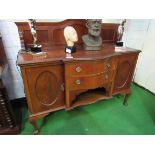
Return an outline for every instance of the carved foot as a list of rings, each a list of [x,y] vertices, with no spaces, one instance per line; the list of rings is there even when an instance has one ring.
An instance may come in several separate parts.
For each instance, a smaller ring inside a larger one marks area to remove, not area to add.
[[[130,94],[126,94],[124,98],[123,104],[124,106],[128,106],[128,101],[127,103],[128,99],[128,98]]]
[[[31,123],[34,129],[33,131],[33,135],[38,135],[39,133],[39,129],[37,125],[36,121],[32,121],[29,123]]]

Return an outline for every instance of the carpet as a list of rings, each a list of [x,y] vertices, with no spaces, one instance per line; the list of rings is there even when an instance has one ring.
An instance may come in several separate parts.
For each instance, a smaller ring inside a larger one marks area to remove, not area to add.
[[[123,96],[119,95],[115,95],[112,99],[99,101],[93,104],[80,107],[74,109],[70,111],[61,110],[56,112],[52,113],[46,117],[37,121],[38,125],[41,129],[40,131],[40,135],[154,135],[155,133],[155,95],[154,95],[132,83],[131,90],[132,93],[128,100],[128,106],[126,107],[122,105],[123,101]],[[28,112],[26,106],[22,108],[23,115],[22,120],[22,128],[21,135],[27,135],[32,134],[33,127],[31,125],[28,121]]]

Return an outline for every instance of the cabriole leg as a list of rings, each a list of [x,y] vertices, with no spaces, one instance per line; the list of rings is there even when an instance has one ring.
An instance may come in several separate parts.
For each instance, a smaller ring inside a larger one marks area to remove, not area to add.
[[[128,101],[127,103],[128,99],[128,98],[130,94],[126,94],[124,97],[123,105],[126,106],[128,106]]]
[[[39,133],[39,129],[37,125],[37,122],[35,121],[30,121],[30,122],[32,125],[34,129],[33,132],[34,135],[38,135]]]

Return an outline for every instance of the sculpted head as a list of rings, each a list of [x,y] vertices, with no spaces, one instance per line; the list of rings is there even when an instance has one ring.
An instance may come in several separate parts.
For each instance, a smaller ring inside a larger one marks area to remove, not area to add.
[[[74,42],[77,42],[78,40],[78,38],[76,30],[71,26],[66,26],[68,27],[65,27],[64,32],[64,36],[68,47],[69,46],[71,47],[74,46]]]
[[[100,36],[102,25],[102,20],[100,19],[88,19],[86,23],[86,28],[87,26],[89,35],[96,37]]]

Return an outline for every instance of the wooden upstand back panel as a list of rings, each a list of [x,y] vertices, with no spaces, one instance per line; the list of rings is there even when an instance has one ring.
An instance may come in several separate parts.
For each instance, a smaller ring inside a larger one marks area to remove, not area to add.
[[[21,51],[18,56],[17,63],[21,68],[22,75],[29,111],[29,119],[34,127],[34,134],[37,134],[39,130],[36,123],[36,120],[43,117],[47,115],[51,112],[63,109],[69,110],[76,107],[93,103],[100,100],[105,99],[111,98],[115,94],[121,94],[125,95],[124,101],[124,105],[127,105],[127,98],[130,93],[130,87],[136,64],[139,52],[139,50],[124,47],[115,53],[115,47],[112,43],[107,45],[104,41],[103,46],[101,51],[85,51],[82,49],[81,42],[77,48],[77,52],[69,55],[64,52],[64,45],[62,44],[58,46],[45,47],[44,50],[47,54],[46,56],[36,56],[32,55],[25,51]],[[49,29],[58,29],[64,27],[64,25],[68,25],[72,22],[69,19],[68,22],[66,21],[58,23],[50,24],[51,28]],[[73,20],[72,23],[74,25],[82,21],[77,20]],[[57,33],[56,38],[61,38]],[[82,28],[78,30],[81,35],[80,30],[83,32]],[[116,26],[114,30],[116,32]],[[115,42],[113,39],[113,43]],[[62,35],[62,29],[61,32]]]

